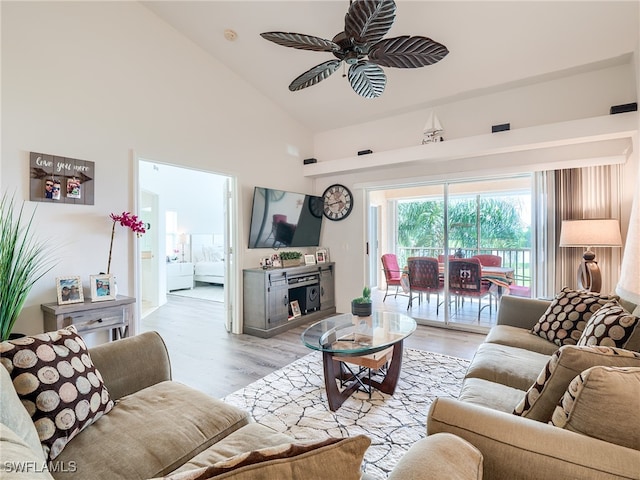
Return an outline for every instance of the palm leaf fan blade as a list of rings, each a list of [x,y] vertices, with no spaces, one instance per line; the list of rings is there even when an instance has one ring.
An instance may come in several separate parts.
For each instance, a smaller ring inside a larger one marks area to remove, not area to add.
[[[289,86],[289,91],[297,91],[314,85],[325,79],[335,72],[339,67],[342,61],[338,60],[330,60],[314,67],[293,80]]]
[[[349,67],[348,78],[353,89],[358,95],[367,98],[378,98],[383,92],[386,85],[386,77],[382,69],[377,65],[365,61],[361,61]]]
[[[389,31],[395,20],[396,5],[393,0],[355,0],[351,5],[345,17],[345,32],[348,37],[352,38],[356,45],[361,46],[378,42]]]
[[[339,51],[340,47],[332,41],[313,36],[298,33],[278,32],[266,32],[259,34],[265,39],[282,46],[305,50],[327,52]]]
[[[426,37],[418,36],[401,36],[380,41],[370,49],[369,55],[369,59],[380,65],[388,67],[407,68],[417,68],[436,63],[443,59],[449,52],[445,46]]]

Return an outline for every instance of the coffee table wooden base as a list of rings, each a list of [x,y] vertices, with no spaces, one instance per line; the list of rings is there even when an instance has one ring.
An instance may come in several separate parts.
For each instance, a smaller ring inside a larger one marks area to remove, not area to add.
[[[325,384],[329,407],[331,411],[336,411],[352,393],[358,389],[360,385],[359,381],[355,379],[341,391],[339,388],[336,381],[342,379],[342,372],[339,362],[336,361],[336,355],[325,351],[323,354],[323,361]],[[382,382],[364,376],[360,378],[361,382],[382,392],[390,395],[394,393],[396,388],[400,373],[402,364],[403,346],[403,341],[401,340],[393,345],[393,351],[386,375]],[[344,357],[338,357],[342,360],[349,361]],[[354,360],[359,357],[352,357]]]

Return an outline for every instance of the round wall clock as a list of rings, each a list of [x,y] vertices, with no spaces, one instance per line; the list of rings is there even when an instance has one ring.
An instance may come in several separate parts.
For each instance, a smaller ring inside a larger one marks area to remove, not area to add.
[[[353,196],[350,190],[344,186],[339,184],[335,184],[328,187],[324,192],[322,196],[324,200],[324,213],[325,217],[331,220],[336,221],[342,220],[348,216],[351,212],[353,207]]]

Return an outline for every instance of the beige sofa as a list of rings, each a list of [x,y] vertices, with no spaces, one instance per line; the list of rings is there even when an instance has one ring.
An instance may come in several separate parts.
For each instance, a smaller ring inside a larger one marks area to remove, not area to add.
[[[101,375],[115,406],[68,441],[59,455],[50,462],[46,461],[34,423],[14,389],[24,389],[24,383],[12,381],[6,369],[0,366],[0,478],[5,479],[22,479],[143,480],[166,476],[177,479],[192,478],[194,472],[208,478],[213,465],[244,453],[272,447],[270,453],[283,454],[282,446],[297,443],[293,438],[252,421],[246,412],[171,380],[170,361],[164,342],[156,332],[149,332],[89,349],[91,361]],[[361,460],[370,442],[367,437],[361,435],[301,453],[284,452],[289,456],[251,464],[215,477],[234,480],[320,478],[361,479],[370,478],[361,474]],[[475,447],[451,435],[436,435],[417,443],[399,464],[394,478],[434,479],[476,479],[482,477],[482,457]],[[0,343],[1,362],[12,371],[14,365],[25,364],[25,356],[16,360],[6,356],[12,346]],[[449,451],[465,452],[464,459],[451,458]]]
[[[630,479],[640,479],[640,435],[640,414],[640,385],[638,373],[640,358],[627,351],[631,356],[603,358],[599,351],[585,351],[593,347],[559,346],[530,332],[549,305],[550,301],[504,296],[501,300],[497,323],[478,350],[468,370],[458,399],[439,398],[431,405],[427,422],[427,435],[443,432],[452,433],[466,440],[479,449],[483,456],[485,479]],[[607,392],[598,412],[590,416],[595,419],[606,419],[618,396],[628,402],[627,411],[613,412],[617,424],[611,442],[549,424],[547,417],[555,408],[571,380],[589,367],[600,364],[635,368],[635,378],[624,390]],[[546,374],[549,379],[541,393],[533,392],[535,401],[523,417],[513,413],[521,407],[527,391]],[[640,326],[627,344],[637,346],[640,339]],[[553,376],[549,377],[547,364],[555,351]],[[635,305],[624,304],[630,312]]]

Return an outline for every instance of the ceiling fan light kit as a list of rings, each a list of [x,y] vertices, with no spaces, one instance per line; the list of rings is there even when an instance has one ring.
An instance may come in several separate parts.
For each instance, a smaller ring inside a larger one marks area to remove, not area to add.
[[[267,32],[260,34],[264,38],[279,45],[298,49],[332,53],[337,58],[321,63],[294,79],[289,86],[289,91],[296,91],[315,85],[333,74],[344,61],[349,67],[347,77],[354,91],[359,95],[366,98],[378,98],[383,92],[386,85],[386,76],[381,67],[416,68],[434,64],[443,59],[449,52],[445,46],[426,37],[407,35],[383,40],[395,21],[396,3],[392,0],[353,0],[345,17],[344,31],[340,32],[331,40],[303,34],[282,32]]]

